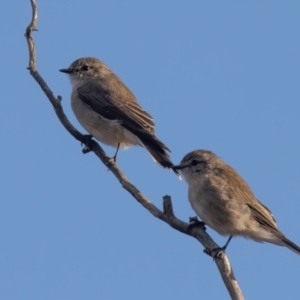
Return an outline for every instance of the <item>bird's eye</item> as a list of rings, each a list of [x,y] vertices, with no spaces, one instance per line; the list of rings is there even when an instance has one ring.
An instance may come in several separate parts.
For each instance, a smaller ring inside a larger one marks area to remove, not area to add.
[[[192,166],[198,165],[200,162],[201,161],[196,160],[192,160],[191,163]]]
[[[85,65],[83,66],[82,66],[81,70],[86,71],[90,69],[90,67],[86,65]]]

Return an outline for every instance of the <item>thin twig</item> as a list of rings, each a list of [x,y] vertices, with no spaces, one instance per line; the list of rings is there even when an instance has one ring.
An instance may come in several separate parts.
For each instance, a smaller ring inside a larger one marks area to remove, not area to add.
[[[190,228],[189,224],[180,220],[174,215],[172,203],[170,196],[163,196],[163,211],[160,210],[130,182],[124,174],[112,160],[108,157],[104,151],[96,141],[87,139],[86,135],[81,134],[69,121],[64,113],[61,103],[61,97],[59,96],[56,98],[51,90],[43,79],[39,74],[36,67],[36,57],[35,46],[32,34],[36,29],[38,14],[37,5],[35,0],[30,0],[32,8],[32,18],[30,23],[26,30],[25,36],[28,44],[29,54],[29,64],[28,68],[30,73],[40,86],[53,106],[60,121],[67,131],[76,139],[85,144],[88,142],[88,148],[96,154],[96,155],[116,177],[122,186],[127,191],[142,205],[154,216],[170,225],[173,228],[183,233],[191,236],[195,238],[203,245],[205,249],[212,250],[218,248],[218,246],[206,232],[202,227]],[[237,300],[244,299],[238,284],[234,276],[232,268],[226,255],[223,253],[220,257],[215,259],[215,261],[225,285],[232,299]]]

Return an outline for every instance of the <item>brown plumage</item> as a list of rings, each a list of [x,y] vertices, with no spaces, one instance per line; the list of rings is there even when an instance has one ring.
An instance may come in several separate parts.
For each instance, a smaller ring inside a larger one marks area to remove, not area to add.
[[[189,185],[188,198],[193,208],[202,221],[222,235],[232,236],[239,235],[260,242],[267,242],[282,246],[285,246],[300,255],[300,248],[284,236],[282,232],[277,227],[276,222],[270,210],[258,200],[255,197],[249,186],[235,170],[224,162],[211,151],[203,150],[196,150],[186,155],[178,166],[172,167],[176,170],[180,170]]]
[[[155,135],[153,118],[141,107],[133,94],[113,72],[102,62],[95,58],[88,57],[79,59],[72,63],[68,69],[62,69],[61,71],[69,74],[73,88],[71,99],[72,108],[78,120],[85,129],[93,136],[100,141],[116,148],[125,148],[133,145],[137,145],[145,147],[151,155],[155,161],[165,168],[169,168],[173,165],[167,152],[171,150],[162,142]]]

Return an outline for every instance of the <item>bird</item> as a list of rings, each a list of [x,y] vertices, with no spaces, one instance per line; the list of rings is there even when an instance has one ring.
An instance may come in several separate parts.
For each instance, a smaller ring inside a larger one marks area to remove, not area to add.
[[[71,102],[72,109],[78,121],[91,136],[103,143],[116,148],[116,152],[113,158],[116,161],[118,150],[135,145],[144,147],[158,164],[165,168],[169,168],[173,165],[168,154],[171,150],[161,141],[155,135],[153,118],[140,106],[135,96],[121,80],[118,76],[113,73],[103,62],[96,58],[92,57],[86,57],[75,60],[69,67],[58,71],[68,74],[72,85]],[[178,171],[174,172],[178,175]]]
[[[278,228],[272,213],[268,208],[257,199],[248,185],[235,169],[228,165],[220,158],[212,152],[207,150],[195,150],[185,155],[179,165],[173,166],[173,170],[179,170],[188,184],[188,198],[192,207],[202,221],[221,235],[229,237],[224,247],[220,248],[224,252],[233,236],[241,236],[252,239],[258,242],[266,242],[286,247],[300,255],[300,248],[286,237]]]

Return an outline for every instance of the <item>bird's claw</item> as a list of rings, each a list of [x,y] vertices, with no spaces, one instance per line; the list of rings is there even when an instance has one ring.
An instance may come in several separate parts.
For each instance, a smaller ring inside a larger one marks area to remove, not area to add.
[[[93,136],[89,134],[85,134],[84,136],[85,140],[85,142],[83,142],[82,141],[81,146],[84,145],[88,146],[88,145],[92,139],[93,137]]]
[[[221,259],[223,255],[224,254],[225,254],[226,247],[217,247],[219,248],[214,248],[210,250],[211,249],[206,248],[202,251],[206,254],[212,257],[214,261],[217,259]]]
[[[89,134],[85,134],[87,135],[84,135],[85,139],[85,142],[80,144],[82,145],[80,146],[84,145],[84,148],[82,150],[83,154],[85,154],[91,151],[89,145],[93,137],[93,136]]]
[[[114,157],[108,158],[107,162],[110,164],[111,163],[116,163],[116,156],[112,156]]]
[[[197,216],[193,216],[195,217],[189,217],[189,223],[188,230],[191,230],[192,228],[199,227],[203,229],[204,230],[206,230],[205,224],[204,222],[199,220]]]

